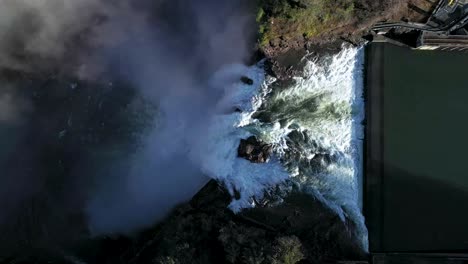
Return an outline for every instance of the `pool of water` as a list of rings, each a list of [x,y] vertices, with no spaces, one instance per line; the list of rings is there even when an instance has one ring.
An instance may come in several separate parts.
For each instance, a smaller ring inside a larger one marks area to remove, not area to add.
[[[367,92],[368,107],[367,112],[367,146],[366,203],[365,208],[370,236],[370,251],[400,252],[443,251],[458,251],[468,248],[468,178],[466,151],[468,144],[468,80],[466,73],[468,64],[468,53],[455,53],[435,51],[416,51],[387,44],[371,44],[368,49]]]

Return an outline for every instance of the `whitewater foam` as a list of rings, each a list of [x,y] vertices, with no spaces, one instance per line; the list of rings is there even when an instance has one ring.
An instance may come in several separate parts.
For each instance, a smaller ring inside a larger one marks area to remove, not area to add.
[[[312,194],[322,201],[337,213],[344,222],[348,218],[356,225],[363,249],[367,249],[367,233],[360,207],[360,194],[359,183],[362,170],[362,149],[364,106],[362,97],[363,85],[363,50],[359,48],[344,48],[338,55],[307,62],[304,77],[296,77],[294,85],[278,91],[272,91],[270,85],[274,80],[266,78],[261,64],[244,69],[244,74],[255,82],[252,86],[238,83],[225,88],[225,96],[221,102],[238,108],[243,111],[214,116],[207,134],[210,140],[203,140],[205,146],[199,146],[208,154],[199,161],[206,174],[225,183],[232,195],[236,189],[241,193],[241,199],[232,201],[230,208],[237,212],[243,208],[255,206],[252,197],[262,198],[265,190],[288,179],[303,190]],[[238,158],[236,150],[240,140],[252,135],[259,137],[266,142],[273,144],[275,155],[268,164],[255,164],[243,159]],[[224,74],[226,69],[219,73]]]
[[[249,137],[252,133],[245,129],[239,128],[258,122],[251,117],[261,105],[267,93],[268,85],[272,80],[265,77],[263,66],[261,62],[259,64],[245,69],[244,75],[254,81],[253,85],[247,85],[239,83],[234,83],[228,86],[224,86],[225,91],[224,97],[221,101],[224,106],[227,104],[239,108],[242,112],[235,111],[226,114],[213,116],[209,126],[206,132],[206,136],[209,140],[204,139],[200,140],[201,146],[195,147],[205,154],[198,161],[201,165],[202,171],[211,177],[224,182],[233,196],[235,190],[241,194],[240,200],[233,200],[229,207],[234,211],[237,212],[243,208],[247,208],[255,206],[252,197],[261,198],[265,189],[281,182],[289,178],[289,174],[281,164],[278,158],[274,157],[266,164],[255,164],[243,159],[237,157],[237,148],[241,139]],[[217,73],[223,75],[227,72],[238,69],[238,66],[231,66],[230,70],[224,69]]]

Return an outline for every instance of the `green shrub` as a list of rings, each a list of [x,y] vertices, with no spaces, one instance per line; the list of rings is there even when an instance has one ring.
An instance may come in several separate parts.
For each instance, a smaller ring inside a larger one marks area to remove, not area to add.
[[[303,37],[311,38],[346,23],[350,21],[354,12],[354,0],[299,0],[295,1],[291,0],[258,0],[259,2],[257,17],[257,21],[259,25],[259,42],[261,46],[268,45],[270,41],[280,37],[285,40]]]
[[[261,6],[258,10],[256,18],[256,20],[259,24],[261,22],[265,14],[264,10]]]
[[[274,248],[274,256],[271,262],[273,264],[295,264],[304,259],[304,255],[302,252],[302,246],[300,240],[295,236],[290,236],[288,237],[281,237],[276,240],[276,244]]]

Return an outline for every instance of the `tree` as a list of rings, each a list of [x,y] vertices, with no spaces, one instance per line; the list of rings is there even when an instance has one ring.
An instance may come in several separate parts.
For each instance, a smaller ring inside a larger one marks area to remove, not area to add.
[[[294,264],[304,259],[304,255],[302,251],[302,245],[299,239],[295,236],[289,236],[287,237],[280,237],[276,239],[276,243],[273,250],[274,254],[271,263],[274,264]]]

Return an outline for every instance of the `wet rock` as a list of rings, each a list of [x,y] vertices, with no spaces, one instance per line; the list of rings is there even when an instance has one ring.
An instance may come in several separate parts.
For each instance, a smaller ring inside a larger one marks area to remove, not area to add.
[[[272,146],[263,142],[255,137],[256,136],[252,136],[246,139],[241,139],[238,149],[238,156],[246,159],[254,163],[264,163],[268,162],[272,152]]]
[[[222,112],[225,113],[223,114],[229,115],[233,113],[241,113],[243,112],[241,108],[239,107],[232,107],[234,108],[229,108]]]
[[[321,166],[325,166],[329,165],[332,161],[332,156],[329,154],[323,153],[319,153],[321,154],[315,154],[315,155],[311,161],[313,163]]]
[[[245,76],[242,76],[240,79],[243,83],[249,85],[253,85],[254,83],[255,82],[251,79]]]
[[[236,200],[240,200],[241,198],[241,193],[238,191],[240,190],[234,189],[234,199]]]
[[[306,50],[302,49],[303,50],[290,50],[279,55],[273,58],[266,60],[265,65],[265,69],[269,75],[273,76],[280,80],[287,80],[291,79],[296,76],[302,76],[305,65],[307,60],[302,59],[307,55]]]
[[[328,166],[339,161],[340,158],[339,155],[335,154],[327,153],[318,153],[314,155],[314,157],[310,160],[310,164],[314,166],[320,166],[320,167],[324,166]]]
[[[307,4],[300,0],[288,0],[288,4],[289,3],[291,7],[296,8],[300,8],[304,9],[307,8]]]

